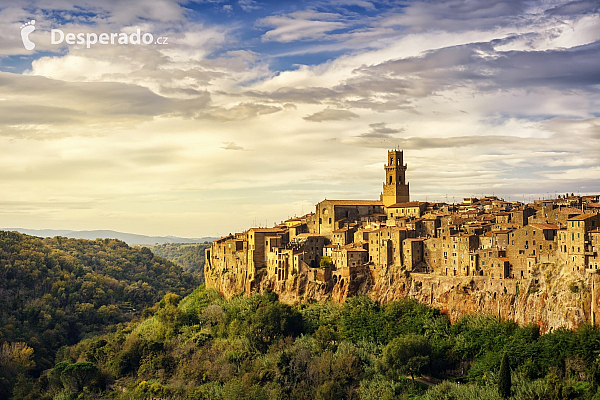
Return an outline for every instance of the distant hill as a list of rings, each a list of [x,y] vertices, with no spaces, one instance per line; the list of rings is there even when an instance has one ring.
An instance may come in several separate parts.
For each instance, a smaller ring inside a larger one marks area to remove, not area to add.
[[[35,229],[11,228],[3,228],[0,230],[9,231],[14,231],[32,236],[43,237],[54,237],[58,236],[77,239],[85,239],[89,240],[102,239],[117,239],[126,242],[129,246],[138,245],[149,245],[173,243],[192,244],[198,243],[211,242],[218,238],[214,237],[190,238],[184,238],[173,236],[150,236],[120,232],[109,230],[98,230],[82,231],[66,230],[44,229],[39,230]]]
[[[74,344],[86,337],[114,330],[141,315],[144,309],[151,307],[167,293],[185,296],[200,284],[200,278],[196,275],[183,271],[182,267],[153,254],[147,247],[131,247],[122,241],[113,239],[85,240],[60,237],[42,239],[14,232],[0,232],[0,347],[4,342],[13,343],[24,342],[34,350],[33,359],[37,373],[53,366],[56,352],[61,346]],[[7,383],[2,380],[2,357],[0,357],[0,398],[6,398]]]
[[[208,244],[181,244],[170,244],[148,245],[148,248],[155,254],[179,265],[187,272],[198,275],[203,283],[204,280],[205,249],[211,246]]]

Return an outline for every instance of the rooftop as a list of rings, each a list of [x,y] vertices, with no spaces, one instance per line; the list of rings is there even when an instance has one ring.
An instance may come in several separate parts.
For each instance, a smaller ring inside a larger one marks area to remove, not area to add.
[[[385,208],[403,208],[414,207],[418,207],[423,204],[427,204],[426,203],[417,201],[415,201],[411,202],[397,203],[391,205]]]
[[[558,230],[559,228],[559,226],[554,224],[529,224],[533,227],[535,227],[546,230]]]
[[[595,217],[598,214],[579,214],[581,215],[574,216],[569,218],[568,220],[585,220],[589,218]]]
[[[379,206],[383,205],[382,201],[362,200],[331,200],[325,199],[320,203],[327,202],[334,205],[345,206]]]

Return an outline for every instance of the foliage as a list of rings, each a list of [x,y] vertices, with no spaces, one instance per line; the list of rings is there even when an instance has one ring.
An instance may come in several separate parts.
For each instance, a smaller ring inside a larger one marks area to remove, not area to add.
[[[498,380],[498,390],[501,397],[505,399],[510,397],[511,393],[511,376],[509,363],[507,353],[505,352],[502,358]]]
[[[414,382],[414,376],[420,374],[425,371],[430,361],[431,347],[426,338],[422,336],[413,334],[398,336],[388,343],[384,349],[381,361],[383,368],[391,373],[391,375],[394,379],[398,379],[404,374],[409,374]]]
[[[155,254],[181,266],[183,270],[199,277],[200,282],[204,282],[205,250],[210,247],[210,243],[203,243],[201,244],[165,244],[150,246],[151,251]]]
[[[7,342],[9,346],[25,346],[20,349],[26,352],[30,363],[14,362],[0,372],[0,398],[6,398],[1,394],[11,391],[17,376],[30,373],[36,375],[54,365],[56,353],[63,346],[76,344],[86,337],[117,330],[121,324],[131,321],[169,292],[184,296],[199,284],[198,279],[182,271],[181,267],[152,254],[147,248],[132,248],[122,241],[108,239],[91,241],[59,237],[42,239],[13,232],[0,231],[0,343]],[[2,352],[1,358],[7,356],[4,346]]]
[[[329,256],[322,256],[320,260],[320,267],[331,267],[333,264],[332,258]]]

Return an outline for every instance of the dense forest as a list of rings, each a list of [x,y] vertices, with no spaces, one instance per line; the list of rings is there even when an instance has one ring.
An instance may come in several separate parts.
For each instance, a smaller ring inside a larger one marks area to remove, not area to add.
[[[62,346],[76,344],[85,338],[104,333],[120,331],[130,321],[141,316],[144,309],[154,304],[169,293],[185,296],[199,285],[199,279],[173,263],[155,255],[147,248],[132,248],[121,241],[108,239],[91,241],[58,237],[42,239],[13,232],[0,231],[0,346],[0,399],[8,398],[13,384],[19,379],[28,376],[34,377],[55,365],[56,353]]]
[[[197,244],[165,244],[148,246],[153,253],[177,264],[181,266],[185,271],[199,276],[200,280],[204,283],[204,273],[205,249],[210,247],[210,243]]]
[[[83,340],[74,346],[64,347],[58,352],[55,365],[36,379],[22,372],[13,393],[13,399],[190,399],[232,400],[277,399],[500,399],[598,399],[600,331],[586,324],[575,331],[560,330],[541,336],[537,326],[523,327],[488,316],[466,316],[453,324],[438,311],[408,299],[380,305],[365,296],[357,296],[340,305],[328,302],[291,306],[280,303],[273,293],[234,298],[228,302],[215,292],[201,286],[186,298],[170,293],[145,312],[147,319],[120,326],[117,330]],[[25,362],[31,354],[20,357]]]

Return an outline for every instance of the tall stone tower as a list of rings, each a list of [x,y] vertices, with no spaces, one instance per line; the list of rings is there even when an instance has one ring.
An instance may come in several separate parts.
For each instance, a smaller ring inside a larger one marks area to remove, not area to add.
[[[405,174],[407,167],[403,162],[403,151],[395,150],[390,150],[388,153],[388,163],[384,167],[386,174],[386,179],[383,185],[383,191],[381,198],[384,206],[388,207],[396,203],[400,203],[409,202],[409,185],[406,183]]]

